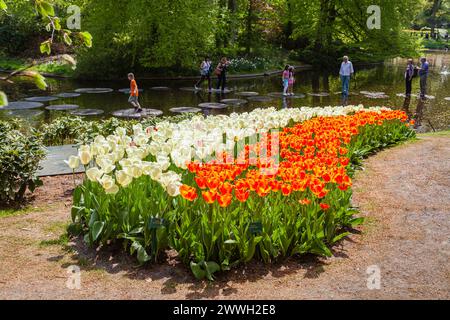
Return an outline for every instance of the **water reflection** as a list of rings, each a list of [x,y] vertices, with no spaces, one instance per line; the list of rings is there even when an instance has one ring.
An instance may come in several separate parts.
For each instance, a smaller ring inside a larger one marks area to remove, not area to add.
[[[419,86],[417,77],[413,81],[413,96],[407,100],[396,95],[405,91],[404,74],[405,59],[394,59],[383,65],[374,65],[367,67],[355,66],[356,75],[351,79],[350,88],[350,94],[347,101],[342,101],[341,84],[338,74],[338,68],[330,72],[297,70],[296,74],[295,93],[307,95],[303,98],[281,98],[268,102],[251,101],[247,104],[220,110],[204,110],[205,114],[228,114],[232,112],[246,112],[258,108],[272,107],[281,108],[293,108],[305,106],[329,106],[347,104],[363,104],[367,106],[385,106],[393,108],[406,110],[415,109],[418,114],[422,113],[426,123],[430,122],[435,129],[448,129],[450,122],[450,102],[443,99],[450,95],[450,77],[444,73],[450,64],[450,54],[440,53],[435,55],[427,54],[431,66],[429,78],[429,94],[437,98],[423,103],[427,105],[410,106],[416,103],[414,94],[418,92]],[[276,76],[253,79],[229,79],[229,87],[235,91],[225,94],[216,91],[210,94],[206,91],[191,92],[179,90],[179,88],[192,86],[192,81],[172,81],[140,80],[139,84],[144,90],[140,96],[142,106],[161,110],[167,115],[171,115],[170,109],[176,107],[197,107],[199,103],[210,102],[219,102],[225,98],[240,98],[235,92],[244,91],[256,91],[262,96],[272,93],[282,91],[280,77]],[[71,92],[78,88],[85,87],[109,87],[117,90],[113,93],[92,95],[84,94],[76,98],[62,99],[49,104],[76,104],[85,109],[103,109],[106,117],[114,111],[128,108],[127,95],[116,91],[129,85],[126,79],[122,81],[88,81],[65,79],[48,79],[49,90],[45,92],[38,92],[31,82],[19,82],[14,86],[3,86],[1,89],[6,91],[11,101],[17,101],[30,96],[43,95],[54,95],[61,92]],[[33,118],[33,123],[48,122],[65,113],[45,110],[41,108],[42,112]],[[0,119],[9,118],[16,115],[30,120],[32,112],[14,113],[0,111]],[[369,96],[358,94],[362,91],[377,92],[386,92],[383,96]],[[167,86],[172,90],[162,91],[149,90],[155,86]],[[308,95],[308,93],[324,93],[328,96],[316,95]]]

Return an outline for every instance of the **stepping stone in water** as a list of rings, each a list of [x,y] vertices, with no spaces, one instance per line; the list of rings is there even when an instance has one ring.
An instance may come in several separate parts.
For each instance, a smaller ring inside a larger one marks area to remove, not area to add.
[[[246,97],[259,96],[259,93],[257,92],[237,92],[236,95]]]
[[[348,95],[351,96],[358,96],[359,94],[360,93],[353,92],[349,92]],[[342,95],[342,92],[336,92],[333,94],[338,95]]]
[[[130,88],[122,88],[124,89],[119,89],[118,91],[125,94],[130,94],[130,90],[131,92]],[[138,89],[138,92],[141,93],[145,90],[142,89]]]
[[[169,89],[171,88],[162,86],[158,86],[156,87],[152,87],[151,90],[160,91],[166,91],[171,90]]]
[[[77,116],[93,116],[100,115],[104,113],[104,111],[99,109],[79,109],[81,110],[72,111],[71,114]]]
[[[179,89],[179,90],[186,91],[195,92],[199,92],[204,90],[201,88],[196,89],[193,87],[182,87],[180,88]]]
[[[263,96],[250,96],[252,97],[248,97],[248,100],[252,102],[268,102],[273,101],[273,97]]]
[[[11,110],[7,112],[7,115],[11,117],[31,118],[34,118],[39,116],[43,114],[44,112],[45,111],[37,110]]]
[[[134,108],[130,108],[128,109],[118,110],[112,113],[113,116],[123,118],[131,118],[135,119],[160,116],[164,113],[160,110],[143,108],[141,112],[136,112]]]
[[[385,95],[385,92],[378,92],[364,91],[360,91],[360,94],[367,95]]]
[[[64,111],[78,109],[79,107],[78,105],[68,104],[66,105],[54,105],[48,106],[44,109],[50,110],[57,111]]]
[[[64,98],[73,98],[78,97],[82,94],[78,93],[62,93],[55,95],[55,97]]]
[[[308,93],[308,95],[316,97],[326,97],[330,95],[329,93],[325,92],[320,92],[316,93]]]
[[[302,93],[287,96],[283,96],[285,95],[281,92],[271,92],[273,93],[269,93],[268,96],[280,98],[291,98],[295,99],[304,98],[307,96],[303,94],[300,94]]]
[[[238,105],[247,104],[248,102],[247,100],[241,99],[224,99],[220,101],[222,103],[232,105]]]
[[[224,109],[228,107],[228,105],[227,104],[217,103],[202,103],[198,105],[200,108],[215,109]]]
[[[6,110],[21,110],[30,109],[39,108],[43,106],[43,104],[38,102],[22,101],[18,101],[14,102],[10,102],[7,107],[3,108]]]
[[[226,88],[223,92],[221,89],[212,89],[211,92],[220,93],[230,93],[234,91],[235,90],[231,89]]]
[[[363,95],[367,98],[372,99],[388,99],[389,97],[389,96],[383,93],[379,92],[380,93],[375,93],[367,94]]]
[[[432,100],[436,99],[435,98],[435,96],[429,95],[425,95],[425,99]],[[404,98],[406,98],[406,95],[403,93],[399,93],[397,94],[396,95],[396,96]],[[420,94],[412,94],[411,97],[418,98],[420,98]]]
[[[110,88],[79,88],[81,89],[76,89],[75,92],[80,93],[96,94],[107,93],[113,92],[114,90]]]
[[[42,96],[40,97],[32,97],[26,98],[23,100],[34,102],[48,102],[58,100],[58,97],[46,96]]]
[[[177,107],[175,108],[168,109],[172,112],[175,113],[194,113],[203,111],[199,108],[189,107]]]

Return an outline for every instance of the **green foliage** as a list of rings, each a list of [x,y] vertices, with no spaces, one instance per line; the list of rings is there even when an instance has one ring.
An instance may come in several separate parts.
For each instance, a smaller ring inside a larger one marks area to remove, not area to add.
[[[33,192],[35,188],[42,183],[35,175],[39,167],[39,162],[44,158],[45,154],[43,146],[38,138],[31,136],[26,136],[7,122],[0,122],[0,201],[3,205],[22,201],[27,190]]]

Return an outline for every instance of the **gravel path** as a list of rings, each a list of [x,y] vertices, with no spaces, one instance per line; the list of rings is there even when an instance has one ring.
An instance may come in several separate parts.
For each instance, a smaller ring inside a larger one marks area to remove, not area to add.
[[[228,273],[219,275],[214,283],[195,281],[188,270],[178,262],[171,251],[166,263],[139,269],[131,258],[117,250],[110,249],[96,252],[77,241],[64,246],[61,237],[70,213],[72,176],[45,178],[45,186],[38,191],[30,209],[22,214],[0,218],[0,299],[231,299],[450,299],[450,132],[431,135],[422,135],[419,140],[377,154],[365,162],[365,170],[357,174],[354,189],[354,203],[368,219],[359,234],[355,234],[334,248],[335,257],[328,259],[309,257],[294,258],[272,266],[253,263]],[[67,289],[67,267],[74,264],[81,267],[81,290]]]

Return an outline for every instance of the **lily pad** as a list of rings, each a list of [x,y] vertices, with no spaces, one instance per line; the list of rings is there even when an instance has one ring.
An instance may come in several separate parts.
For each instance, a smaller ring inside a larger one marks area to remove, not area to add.
[[[238,105],[247,104],[248,102],[247,100],[243,99],[224,99],[220,101],[222,103],[232,105]]]
[[[114,91],[113,89],[109,88],[79,88],[81,89],[76,89],[75,92],[80,93],[96,94],[109,93]]]
[[[219,103],[202,103],[198,105],[200,108],[213,109],[224,109],[228,107],[228,105],[227,104]]]
[[[100,115],[104,113],[104,111],[99,109],[80,109],[78,110],[72,111],[71,114],[77,116],[93,116]]]
[[[78,97],[82,94],[78,93],[60,93],[56,95],[55,96],[55,97],[64,98],[73,98]]]
[[[259,93],[257,92],[243,91],[245,92],[237,92],[236,95],[246,97],[250,97],[259,96]]]
[[[39,108],[43,106],[43,104],[39,102],[23,101],[18,101],[14,102],[9,102],[8,106],[3,109],[8,110],[21,110],[30,109]]]
[[[54,101],[59,99],[58,97],[48,96],[40,96],[36,97],[32,97],[26,98],[23,100],[34,102],[47,102]]]
[[[249,99],[247,100],[254,102],[268,102],[273,101],[274,98],[273,97],[265,96],[252,96],[247,98]]]
[[[308,95],[315,97],[326,97],[330,95],[328,92],[318,92],[316,93],[308,93]]]
[[[113,112],[112,115],[116,117],[125,118],[132,118],[134,119],[160,116],[164,113],[160,110],[143,108],[141,112],[137,112],[134,108],[130,108],[128,109],[118,110]]]
[[[63,104],[59,105],[54,105],[48,106],[44,109],[55,111],[64,111],[78,109],[79,107],[78,105],[70,104]]]
[[[191,113],[199,112],[203,111],[199,108],[189,107],[174,107],[176,108],[171,108],[170,111],[174,113]]]

